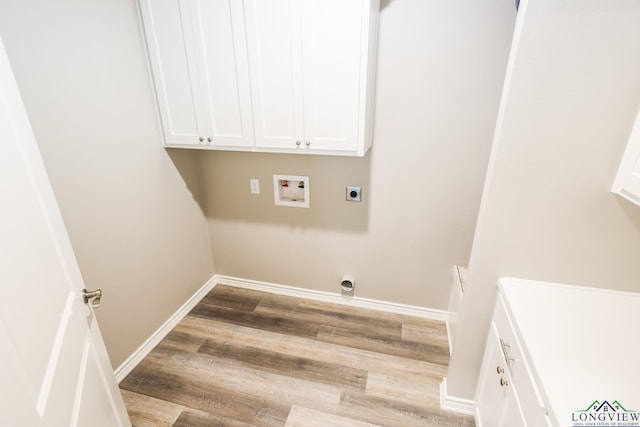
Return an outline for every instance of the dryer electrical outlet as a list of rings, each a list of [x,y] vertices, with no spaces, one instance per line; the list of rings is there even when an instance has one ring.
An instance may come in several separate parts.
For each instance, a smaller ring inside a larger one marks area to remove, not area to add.
[[[359,186],[347,186],[346,189],[346,199],[347,201],[360,202],[361,200],[361,187]]]

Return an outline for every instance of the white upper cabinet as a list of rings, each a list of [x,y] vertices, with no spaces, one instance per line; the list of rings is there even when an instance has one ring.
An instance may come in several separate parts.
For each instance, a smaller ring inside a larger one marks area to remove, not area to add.
[[[640,205],[640,112],[639,112],[633,128],[613,186],[612,191],[624,197],[637,205]]]
[[[237,147],[253,147],[253,142],[250,90],[242,4],[236,1],[224,0],[140,0],[142,13],[165,139],[166,146]]]
[[[270,152],[365,155],[372,142],[373,103],[379,0],[140,0],[146,35],[167,146],[250,150]]]
[[[274,0],[267,2],[256,0],[245,0],[250,66],[253,92],[256,144],[257,148],[274,149],[290,149],[327,152],[346,152],[363,155],[371,144],[372,109],[378,3],[367,0]]]

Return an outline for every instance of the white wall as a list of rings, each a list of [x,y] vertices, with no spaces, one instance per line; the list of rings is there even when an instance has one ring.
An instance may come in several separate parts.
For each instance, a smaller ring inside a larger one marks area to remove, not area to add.
[[[162,147],[135,2],[131,0],[88,1],[0,1],[0,34],[4,41],[87,287],[103,289],[105,298],[97,314],[113,366],[118,366],[189,297],[212,276],[213,270],[206,220],[197,200],[202,203],[194,152],[176,151],[169,154]]]
[[[640,292],[640,208],[609,192],[640,102],[640,3],[634,0],[612,0],[601,2],[562,0],[531,0],[522,4],[516,30],[518,37],[512,56],[485,188],[470,261],[470,280],[463,304],[455,345],[447,378],[448,392],[457,397],[472,398],[497,289],[497,277],[505,276]]]
[[[343,273],[355,275],[357,296],[439,309],[447,309],[451,266],[467,263],[473,232],[515,17],[512,0],[471,1],[393,0],[384,3],[380,21],[374,140],[372,151],[364,158],[311,157],[247,153],[204,152],[200,154],[216,273],[337,293]],[[273,173],[309,175],[311,180],[311,210],[273,206],[272,178]],[[363,185],[363,203],[357,204],[344,202],[346,185]],[[259,178],[263,192],[258,196],[249,194],[249,178]]]

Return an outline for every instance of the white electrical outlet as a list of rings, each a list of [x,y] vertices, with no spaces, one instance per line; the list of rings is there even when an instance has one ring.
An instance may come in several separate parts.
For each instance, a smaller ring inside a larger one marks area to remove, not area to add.
[[[259,180],[257,179],[250,179],[250,188],[251,194],[258,194],[260,193]]]

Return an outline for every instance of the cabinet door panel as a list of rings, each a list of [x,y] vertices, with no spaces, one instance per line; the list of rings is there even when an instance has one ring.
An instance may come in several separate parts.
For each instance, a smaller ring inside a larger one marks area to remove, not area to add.
[[[368,17],[368,12],[363,9],[363,1],[323,0],[302,0],[302,31],[303,57],[305,138],[311,141],[310,148],[328,150],[355,150],[357,144],[361,88],[361,64],[363,41],[363,14]]]
[[[496,370],[498,366],[506,370],[506,364],[501,352],[499,340],[493,322],[490,329],[481,370],[476,398],[476,416],[480,426],[498,426],[502,415],[502,411],[506,396],[506,388],[499,385],[499,376]]]
[[[526,427],[527,423],[524,418],[515,390],[512,386],[508,386],[507,392],[507,399],[505,400],[505,404],[499,426],[504,427]]]
[[[495,324],[492,321],[488,337],[476,395],[476,418],[479,427],[515,427],[526,426],[515,389],[501,347],[499,335]],[[498,373],[498,368],[503,370],[502,374]],[[507,382],[502,384],[501,379]]]
[[[640,112],[639,112],[634,125],[615,180],[612,191],[624,197],[637,205],[640,205]]]
[[[301,80],[299,4],[297,0],[271,0],[267,2],[258,0],[245,0],[247,38],[253,96],[253,108],[257,147],[278,148],[296,148],[295,141],[303,139],[302,118],[302,85]]]
[[[525,414],[529,427],[545,426],[545,422],[546,411],[540,393],[533,381],[533,376],[527,360],[524,355],[523,347],[515,331],[515,327],[509,315],[504,300],[499,294],[494,311],[494,321],[501,338],[508,347],[509,355],[512,359],[510,366],[510,373],[513,380],[517,385],[518,397],[523,414]]]
[[[184,25],[181,16],[191,14],[188,2],[176,0],[140,0],[141,8],[153,71],[165,139],[168,144],[196,144],[199,136],[204,130],[205,126],[200,97],[195,95],[199,92],[197,77],[195,70],[195,50],[193,40],[194,36],[190,27]]]
[[[195,16],[199,19],[196,27],[201,35],[196,41],[200,49],[200,62],[198,68],[200,70],[208,132],[205,136],[214,140],[209,145],[238,146],[253,146],[250,89],[242,2],[226,0],[198,1],[198,9]]]

